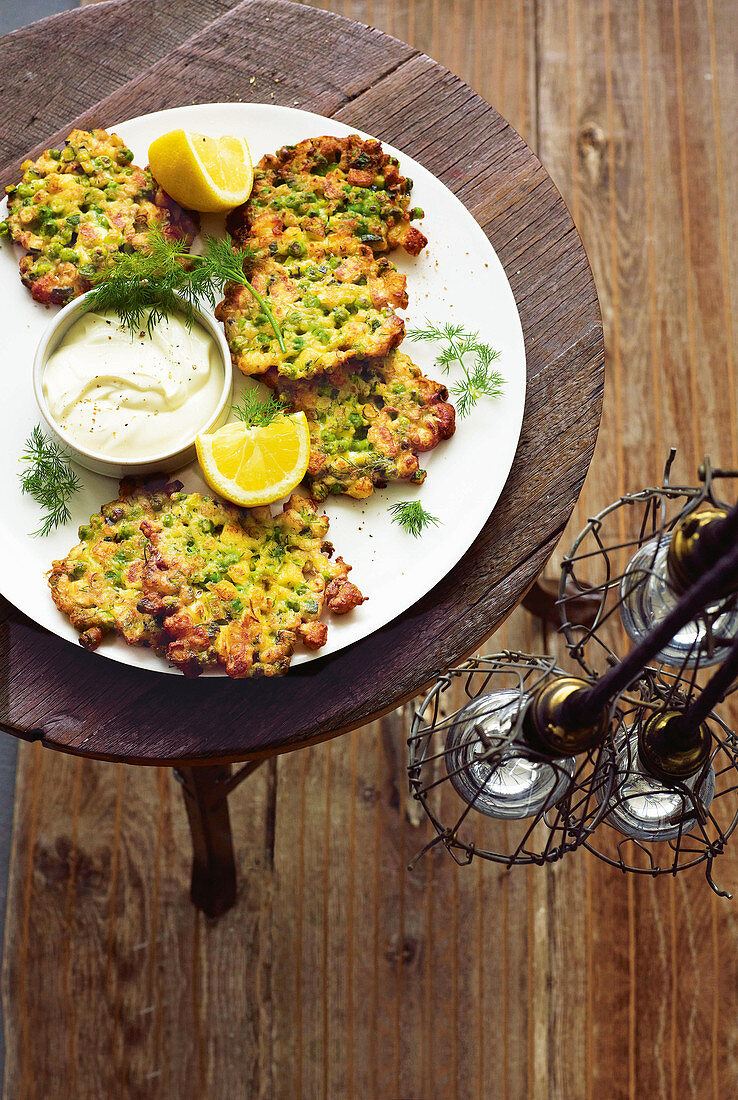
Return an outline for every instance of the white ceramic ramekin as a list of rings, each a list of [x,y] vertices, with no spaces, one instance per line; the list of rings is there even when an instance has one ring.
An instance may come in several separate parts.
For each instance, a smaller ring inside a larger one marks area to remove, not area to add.
[[[195,308],[195,318],[212,338],[216,346],[223,369],[223,386],[214,414],[176,451],[157,452],[153,447],[151,454],[136,461],[127,462],[119,457],[109,458],[100,452],[85,449],[66,434],[53,418],[44,394],[43,377],[47,362],[72,324],[89,308],[89,293],[80,296],[64,307],[53,320],[45,332],[36,350],[33,369],[34,393],[48,433],[70,452],[71,457],[82,466],[94,472],[118,478],[151,473],[157,471],[169,472],[186,465],[195,458],[195,436],[200,433],[213,431],[226,422],[231,408],[233,383],[233,371],[230,353],[222,327],[212,313],[202,308]]]

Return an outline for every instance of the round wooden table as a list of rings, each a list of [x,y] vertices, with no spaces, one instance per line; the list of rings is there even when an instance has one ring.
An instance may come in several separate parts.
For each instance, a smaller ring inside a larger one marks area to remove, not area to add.
[[[525,337],[528,378],[522,435],[510,478],[484,529],[460,562],[428,595],[383,629],[340,653],[292,670],[287,679],[242,681],[172,678],[123,666],[49,635],[3,601],[0,724],[6,732],[61,750],[125,763],[175,766],[183,779],[195,844],[194,899],[210,912],[227,908],[228,889],[212,898],[212,884],[231,874],[222,840],[227,830],[227,794],[244,772],[231,777],[229,764],[296,748],[365,724],[418,692],[436,673],[473,651],[515,607],[549,558],[577,500],[593,451],[601,414],[604,368],[603,338],[597,296],[587,258],[562,198],[534,154],[503,118],[464,83],[422,53],[374,29],[286,0],[248,0],[233,7],[220,0],[114,0],[59,15],[0,39],[6,93],[0,111],[3,186],[17,179],[21,159],[59,142],[72,128],[113,127],[127,118],[188,103],[238,101],[274,103],[316,111],[385,139],[419,160],[453,190],[480,223],[499,256],[515,294]]]

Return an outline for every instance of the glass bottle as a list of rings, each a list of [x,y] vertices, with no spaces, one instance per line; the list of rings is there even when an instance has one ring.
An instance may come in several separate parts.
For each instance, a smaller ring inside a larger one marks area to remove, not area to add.
[[[673,532],[664,532],[640,547],[629,563],[620,583],[620,615],[626,631],[634,643],[639,643],[675,606],[684,590],[672,578],[667,560]],[[729,653],[732,640],[738,635],[738,609],[734,606],[735,600],[728,603],[724,599],[705,609],[711,620],[712,652],[708,651],[707,627],[704,615],[683,627],[659,653],[656,660],[668,666],[693,668],[698,659],[701,666],[709,666],[722,662]]]
[[[679,835],[685,835],[697,828],[699,816],[706,816],[715,793],[715,773],[711,764],[702,768],[692,777],[671,783],[651,775],[641,763],[638,748],[638,732],[633,726],[622,732],[616,744],[615,784],[609,800],[611,806],[604,819],[624,835],[642,842],[675,840]],[[594,783],[596,795],[601,805],[606,785]]]
[[[550,761],[536,759],[521,736],[519,719],[529,702],[529,697],[517,690],[505,689],[478,697],[459,710],[446,738],[446,768],[451,782],[460,797],[479,812],[495,818],[518,819],[535,816],[542,811],[550,808],[567,793],[575,768],[575,758],[558,759]],[[501,746],[503,755],[490,763],[488,758]]]

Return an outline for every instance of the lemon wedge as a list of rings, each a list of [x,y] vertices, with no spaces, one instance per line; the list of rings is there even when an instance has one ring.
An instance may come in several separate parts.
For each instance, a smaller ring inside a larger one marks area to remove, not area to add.
[[[197,455],[205,479],[210,487],[228,500],[243,507],[253,507],[267,504],[286,496],[300,483],[307,470],[310,452],[309,424],[303,411],[288,416],[278,417],[267,426],[249,427],[240,422],[228,423],[212,434],[200,434],[196,440]]]
[[[217,212],[231,209],[248,200],[253,184],[253,169],[248,145],[242,137],[228,136],[217,138],[176,129],[162,135],[149,146],[149,167],[155,179],[168,194],[184,207],[203,212]]]

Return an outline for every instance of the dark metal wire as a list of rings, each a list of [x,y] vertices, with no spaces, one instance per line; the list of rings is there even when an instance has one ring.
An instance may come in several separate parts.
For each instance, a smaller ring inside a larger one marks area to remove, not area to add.
[[[662,486],[648,488],[633,494],[625,494],[589,520],[562,561],[558,602],[562,623],[561,628],[570,654],[590,678],[597,678],[593,654],[603,657],[610,667],[620,664],[620,658],[605,638],[603,629],[618,614],[625,597],[621,593],[621,584],[626,568],[618,568],[615,558],[620,553],[627,563],[643,545],[671,531],[681,519],[706,503],[728,510],[729,506],[716,495],[715,478],[738,477],[738,471],[713,469],[707,457],[699,472],[700,486],[672,486],[669,482],[670,469],[676,452],[672,449],[666,464]],[[700,612],[697,616],[705,626],[707,642],[696,654],[698,664],[703,655],[711,655],[713,645],[721,640],[713,634],[712,624],[736,599],[732,595],[720,601],[714,610]],[[600,598],[599,607],[591,626],[571,621],[567,606],[581,596]],[[587,567],[598,574],[593,583],[585,581],[582,575]],[[625,527],[636,533],[624,538],[618,531],[625,516]],[[643,569],[643,580],[653,573],[650,569]],[[690,658],[689,652],[685,658],[685,667]]]
[[[696,791],[711,765],[715,774],[715,790],[710,807],[705,814],[692,789],[676,781],[670,785],[683,799],[682,817],[696,819],[696,826],[690,831],[680,831],[675,839],[664,841],[641,841],[621,835],[604,815],[597,835],[585,837],[583,846],[598,858],[623,872],[649,876],[672,875],[704,863],[708,883],[719,896],[728,897],[732,895],[718,888],[712,878],[713,860],[722,853],[738,822],[738,739],[721,718],[713,711],[705,720],[713,737],[709,759],[693,785]],[[637,686],[639,698],[620,701],[623,723],[628,730],[636,729],[655,711],[685,708],[686,699],[678,684],[665,685],[659,671],[649,669]],[[621,790],[628,777],[629,767],[626,772],[617,772],[607,807],[608,811],[626,799]],[[605,839],[620,836],[614,855]],[[636,851],[641,855],[641,863],[633,860]]]
[[[446,767],[447,737],[458,712],[443,716],[441,706],[445,694],[454,683],[461,680],[465,697],[470,700],[502,688],[518,690],[520,702],[509,733],[479,742],[483,750],[481,757],[492,767],[501,760],[511,741],[518,738],[524,713],[523,698],[550,677],[561,673],[552,657],[507,651],[472,659],[440,676],[415,712],[408,741],[409,751],[408,773],[411,793],[422,805],[436,833],[415,858],[411,867],[431,848],[442,843],[459,865],[466,865],[476,856],[512,867],[516,864],[542,864],[554,862],[580,846],[601,820],[614,783],[612,739],[608,737],[604,745],[578,758],[572,777],[557,763],[529,748],[521,748],[520,755],[532,761],[546,761],[554,770],[557,780],[566,774],[569,786],[560,801],[530,817],[517,820],[506,819],[507,851],[496,851],[479,848],[468,827],[469,815],[482,788],[468,804],[454,790],[450,778],[464,768]],[[441,820],[439,789],[452,790],[459,810],[452,822]],[[596,773],[601,789],[599,799],[595,797],[592,780]]]

